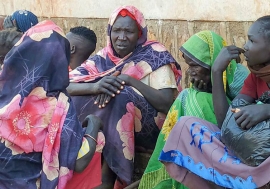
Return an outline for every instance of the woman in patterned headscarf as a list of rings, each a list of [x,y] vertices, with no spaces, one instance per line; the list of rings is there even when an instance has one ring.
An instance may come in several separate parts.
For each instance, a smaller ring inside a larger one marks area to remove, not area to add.
[[[180,67],[165,47],[156,41],[147,41],[147,29],[143,15],[138,9],[132,6],[123,6],[114,11],[110,18],[107,32],[107,46],[70,73],[70,81],[69,92],[73,95],[88,95],[86,96],[72,96],[73,100],[81,119],[83,119],[85,115],[90,113],[101,117],[104,122],[104,126],[103,131],[106,139],[106,143],[103,152],[103,156],[105,161],[103,171],[107,166],[107,173],[112,176],[117,176],[117,183],[121,183],[120,189],[130,183],[133,175],[134,149],[135,145],[149,149],[153,149],[163,121],[166,113],[167,113],[174,97],[174,92],[177,92],[177,82],[180,78]],[[112,186],[115,181],[115,177],[110,177],[103,175],[103,183],[110,183]],[[109,182],[106,181],[107,178],[112,178]]]
[[[70,53],[69,43],[60,28],[51,21],[44,21],[28,30],[8,53],[4,61],[5,66],[0,76],[0,136],[1,140],[0,145],[0,189],[7,189],[12,188],[31,189],[42,188],[47,189],[60,188],[64,189],[68,180],[71,178],[74,170],[79,172],[86,168],[95,151],[97,133],[101,123],[98,119],[92,116],[87,116],[85,124],[86,130],[83,129],[76,115],[75,109],[66,90],[69,83],[68,69]]]
[[[226,44],[222,37],[211,31],[202,31],[192,36],[184,43],[180,49],[186,62],[189,66],[188,72],[192,85],[191,87],[182,91],[176,99],[171,107],[163,126],[156,145],[153,155],[152,155],[141,181],[139,189],[160,188],[185,188],[181,183],[177,182],[170,177],[166,171],[164,165],[158,160],[159,156],[172,129],[181,116],[194,116],[208,121],[214,124],[217,123],[213,105],[212,97],[211,68],[216,58],[221,50]],[[233,99],[241,90],[244,80],[248,74],[248,70],[242,65],[236,63],[234,59],[223,74],[223,81],[226,87],[226,94],[229,101]]]
[[[24,33],[30,28],[38,23],[38,19],[37,16],[30,11],[26,10],[18,10],[13,13],[13,14],[6,17],[4,21],[3,25],[5,29],[9,28],[16,27],[18,31]]]

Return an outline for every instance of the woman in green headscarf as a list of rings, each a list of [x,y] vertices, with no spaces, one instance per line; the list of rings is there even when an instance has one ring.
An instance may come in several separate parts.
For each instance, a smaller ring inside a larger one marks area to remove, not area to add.
[[[208,121],[217,125],[217,121],[214,112],[212,97],[212,90],[211,68],[216,58],[221,50],[226,44],[223,38],[217,34],[211,31],[202,31],[192,36],[184,43],[180,49],[186,62],[189,66],[188,73],[191,83],[191,87],[184,90],[177,97],[170,109],[158,138],[157,144],[148,164],[140,183],[139,189],[164,189],[162,188],[182,189],[186,188],[185,186],[172,179],[167,173],[163,164],[158,159],[168,137],[170,132],[178,120],[180,116],[194,116]],[[228,100],[229,101],[233,99],[240,91],[244,81],[248,74],[248,70],[242,65],[236,63],[233,59],[223,74],[223,80]]]

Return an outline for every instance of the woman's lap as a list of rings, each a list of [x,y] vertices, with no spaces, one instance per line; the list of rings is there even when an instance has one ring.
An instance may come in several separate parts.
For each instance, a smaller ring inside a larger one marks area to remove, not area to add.
[[[183,183],[185,177],[179,177],[188,173],[183,169],[176,168],[180,166],[187,168],[187,169],[205,179],[213,182],[224,187],[233,188],[254,188],[265,185],[269,181],[268,176],[270,171],[266,167],[270,166],[270,160],[269,158],[258,167],[250,167],[240,162],[240,160],[233,156],[223,143],[219,139],[219,130],[217,126],[199,118],[185,116],[180,118],[180,119],[173,129],[166,143],[160,158],[161,161],[166,162],[165,164],[171,176],[180,182]],[[175,164],[179,166],[169,165],[171,164]]]
[[[133,171],[134,147],[134,140],[136,141],[136,145],[138,145],[148,149],[153,149],[154,148],[159,131],[154,118],[157,117],[157,112],[142,96],[138,94],[130,87],[125,87],[125,89],[108,103],[106,107],[101,109],[96,105],[94,103],[96,96],[78,96],[72,97],[73,102],[80,120],[81,121],[89,114],[93,114],[99,116],[103,121],[104,126],[103,131],[106,139],[106,143],[103,151],[103,155],[109,166],[121,179],[128,183],[131,182]]]

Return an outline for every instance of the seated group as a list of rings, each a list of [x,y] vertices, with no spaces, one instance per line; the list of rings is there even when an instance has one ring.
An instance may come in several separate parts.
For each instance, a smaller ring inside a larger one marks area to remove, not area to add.
[[[95,56],[89,56],[95,51],[97,39],[93,31],[81,26],[72,28],[66,36],[54,22],[47,20],[27,26],[19,21],[24,15],[26,20],[34,17],[27,11],[18,11],[4,21],[4,26],[8,21],[17,29],[7,29],[0,32],[1,40],[6,39],[1,44],[0,56],[5,57],[0,77],[0,118],[1,122],[0,137],[0,188],[83,188],[124,188],[132,183],[135,151],[154,150],[139,186],[140,189],[161,188],[257,188],[265,186],[270,180],[268,176],[270,161],[269,155],[265,155],[255,166],[250,162],[257,161],[257,156],[247,160],[240,154],[247,149],[243,145],[241,151],[235,151],[226,143],[225,120],[232,115],[238,128],[244,133],[253,129],[258,124],[267,121],[270,117],[268,101],[270,81],[270,16],[261,17],[252,24],[247,34],[248,39],[243,49],[233,45],[227,46],[223,38],[210,30],[201,31],[192,36],[180,47],[181,55],[189,67],[187,72],[191,83],[190,87],[182,90],[180,85],[181,77],[181,67],[161,43],[147,39],[147,27],[142,13],[134,6],[122,6],[113,12],[109,20],[107,34],[107,46],[99,51]],[[242,52],[246,58],[249,70],[239,62]],[[102,172],[102,183],[98,178]],[[102,169],[100,164],[102,150]],[[266,127],[261,132],[268,132]]]

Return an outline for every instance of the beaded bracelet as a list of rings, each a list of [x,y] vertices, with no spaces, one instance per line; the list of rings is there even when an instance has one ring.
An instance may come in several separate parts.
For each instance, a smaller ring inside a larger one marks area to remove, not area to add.
[[[95,141],[96,145],[97,144],[97,140],[95,138],[88,134],[84,134],[85,137],[88,137]]]

